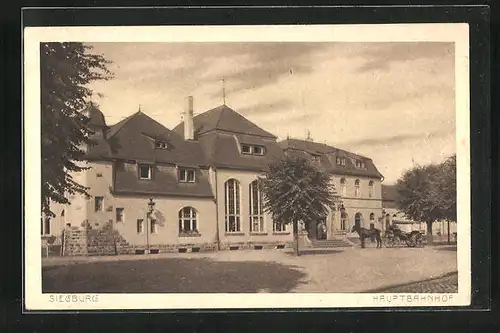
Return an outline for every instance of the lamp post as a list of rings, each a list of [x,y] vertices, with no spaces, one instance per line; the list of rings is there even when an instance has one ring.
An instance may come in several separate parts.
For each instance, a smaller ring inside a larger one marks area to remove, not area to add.
[[[149,254],[150,251],[149,246],[149,238],[150,226],[149,226],[152,220],[152,214],[154,210],[155,205],[154,198],[149,198],[149,200],[147,204],[148,205],[148,209],[146,225],[146,235],[147,245],[146,254]]]

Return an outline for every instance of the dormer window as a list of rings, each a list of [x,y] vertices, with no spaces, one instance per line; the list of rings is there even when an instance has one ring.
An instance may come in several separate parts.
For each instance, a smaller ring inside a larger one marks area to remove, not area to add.
[[[139,165],[139,179],[146,180],[151,180],[152,178],[152,167],[151,165],[147,165],[141,164],[143,165]]]
[[[341,158],[339,157],[336,158],[336,163],[337,165],[341,165]]]
[[[258,145],[242,144],[241,146],[241,150],[242,154],[253,155],[263,156],[265,153],[265,147],[263,146]]]
[[[356,167],[362,169],[366,168],[365,167],[365,166],[364,162],[360,161],[356,161]]]
[[[264,147],[260,146],[253,146],[253,151],[254,155],[260,155],[260,156],[264,155]]]
[[[159,149],[167,149],[168,147],[167,143],[162,141],[157,141],[156,144],[156,148]]]
[[[194,183],[195,181],[195,169],[181,168],[179,170],[179,182],[186,183]]]
[[[318,162],[320,159],[320,155],[314,154],[310,155],[312,156],[312,161],[314,162]]]
[[[337,165],[345,166],[346,164],[346,159],[343,157],[337,157],[336,159]]]

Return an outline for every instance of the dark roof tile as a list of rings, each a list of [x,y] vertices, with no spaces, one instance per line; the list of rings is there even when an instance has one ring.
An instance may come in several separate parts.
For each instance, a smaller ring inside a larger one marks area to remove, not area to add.
[[[213,131],[219,131],[236,133],[273,138],[277,137],[259,127],[226,105],[222,105],[198,115],[194,117],[193,121],[194,123],[194,132],[196,138],[205,133]],[[184,135],[184,122],[182,122],[172,130],[182,136]]]

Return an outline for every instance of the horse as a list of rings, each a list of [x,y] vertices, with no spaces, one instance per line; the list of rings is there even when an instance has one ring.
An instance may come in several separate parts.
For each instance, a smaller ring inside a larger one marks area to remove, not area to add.
[[[352,232],[357,232],[359,236],[361,243],[361,247],[365,249],[365,239],[368,238],[375,238],[377,243],[377,248],[382,248],[381,230],[377,229],[369,229],[363,228],[357,225],[354,225],[351,231]]]

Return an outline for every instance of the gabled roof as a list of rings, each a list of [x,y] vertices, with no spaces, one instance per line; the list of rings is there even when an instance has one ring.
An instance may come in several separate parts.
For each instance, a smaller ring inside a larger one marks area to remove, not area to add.
[[[96,152],[93,147],[88,154],[95,158],[99,157],[125,160],[136,160],[150,162],[155,162],[186,165],[187,166],[206,165],[207,161],[200,146],[197,142],[186,141],[178,135],[151,118],[144,113],[139,111],[112,126],[107,132],[105,141],[109,147],[107,154],[100,150],[96,157]],[[155,149],[155,139],[160,139],[168,143],[168,149]]]
[[[237,112],[226,105],[222,105],[198,115],[193,118],[195,138],[197,138],[203,134],[213,131],[219,131],[236,133],[271,138],[276,139],[276,136],[264,130],[253,123]],[[184,122],[182,122],[175,127],[173,131],[184,137]]]
[[[286,151],[288,155],[295,156],[300,156],[312,160],[312,155],[319,155],[320,157],[319,162],[321,167],[327,171],[336,174],[340,174],[358,176],[363,176],[381,178],[383,177],[370,158],[355,154],[329,145],[305,140],[291,139],[286,139],[279,142],[280,146]],[[346,165],[338,165],[336,162],[337,157],[344,157],[346,160]],[[357,168],[356,165],[356,161],[362,161],[365,165],[365,169]]]
[[[240,152],[240,143],[249,143],[249,136],[241,134],[235,134],[223,132],[211,132],[202,136],[198,139],[208,157],[209,162],[216,167],[233,169],[262,171],[266,169],[269,164],[283,157],[283,151],[274,139],[268,138],[251,137],[252,144],[257,144],[265,148],[265,156],[245,155]]]

